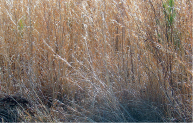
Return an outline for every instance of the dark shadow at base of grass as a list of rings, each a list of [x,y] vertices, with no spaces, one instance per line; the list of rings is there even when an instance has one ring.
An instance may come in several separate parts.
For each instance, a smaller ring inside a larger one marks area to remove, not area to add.
[[[20,118],[17,110],[19,109],[23,110],[27,109],[27,108],[30,104],[28,100],[20,96],[16,95],[17,96],[13,95],[15,96],[5,96],[1,98],[0,99],[0,122],[18,122]]]
[[[90,117],[93,121],[100,122],[165,122],[163,113],[158,108],[151,105],[142,101],[134,101],[134,100],[130,102],[128,100],[127,104],[126,102],[123,103],[119,102],[113,109],[113,106],[103,104],[99,104],[95,107],[95,111],[93,111],[93,116],[90,116]]]
[[[124,110],[128,111],[126,112],[122,112],[126,115],[124,116],[127,117],[128,112],[134,120],[135,118],[135,122],[162,122],[164,121],[163,117],[164,117],[160,110],[159,111],[156,107],[152,107],[154,106],[147,104],[149,103],[141,102],[131,102],[127,104],[121,104],[124,106],[122,106],[123,108],[121,109],[125,108]]]
[[[5,109],[1,108],[0,111],[0,122],[17,122],[18,117],[17,112],[15,109]]]

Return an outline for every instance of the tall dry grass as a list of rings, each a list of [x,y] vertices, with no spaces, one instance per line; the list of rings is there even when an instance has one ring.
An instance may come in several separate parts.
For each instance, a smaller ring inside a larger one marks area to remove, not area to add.
[[[192,59],[192,2],[188,0],[180,0],[176,1],[172,0],[157,0],[159,1],[147,0],[77,0],[1,0],[0,5],[0,83],[2,95],[13,95],[17,94],[21,95],[30,101],[32,105],[33,115],[26,110],[22,111],[18,110],[20,117],[20,121],[115,121],[171,121],[181,121],[188,122],[192,121]]]

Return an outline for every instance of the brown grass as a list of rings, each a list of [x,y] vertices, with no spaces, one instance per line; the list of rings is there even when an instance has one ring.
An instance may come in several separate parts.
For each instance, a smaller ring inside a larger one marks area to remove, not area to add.
[[[171,121],[192,122],[192,81],[193,72],[192,63],[192,10],[192,3],[188,0],[179,0],[175,2],[175,16],[172,24],[168,21],[167,11],[162,5],[167,2],[160,0],[156,1],[146,0],[76,0],[13,0],[9,2],[6,0],[1,0],[0,5],[0,80],[1,94],[6,95],[11,95],[20,94],[32,103],[33,115],[24,110],[18,111],[20,115],[20,121],[36,121],[41,122],[56,121],[120,121]]]

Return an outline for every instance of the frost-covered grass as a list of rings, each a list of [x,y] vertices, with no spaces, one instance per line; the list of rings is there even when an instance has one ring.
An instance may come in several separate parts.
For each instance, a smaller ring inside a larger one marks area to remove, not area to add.
[[[0,83],[2,99],[4,95],[20,95],[31,103],[30,110],[18,110],[19,118],[20,121],[56,122],[59,121],[115,121],[129,121],[133,122],[138,121],[183,121],[188,122],[192,121],[192,78],[193,74],[192,61],[192,57],[193,53],[192,48],[192,2],[189,0],[116,0],[1,0],[0,5]]]

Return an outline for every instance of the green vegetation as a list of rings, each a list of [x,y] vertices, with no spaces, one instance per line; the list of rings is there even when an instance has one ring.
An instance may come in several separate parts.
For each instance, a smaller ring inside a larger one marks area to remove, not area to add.
[[[174,0],[167,0],[167,2],[163,3],[164,13],[167,19],[168,25],[171,26],[173,25],[175,18],[175,11]]]
[[[1,92],[0,103],[0,121],[49,122],[94,122],[106,122],[110,121],[115,122],[151,122],[163,121],[166,122],[192,122],[192,78],[193,74],[192,61],[192,26],[192,3],[188,0],[168,0],[164,1],[154,0],[143,1],[139,0],[44,0],[13,0],[8,2],[7,0],[1,0],[0,5],[0,88]]]

